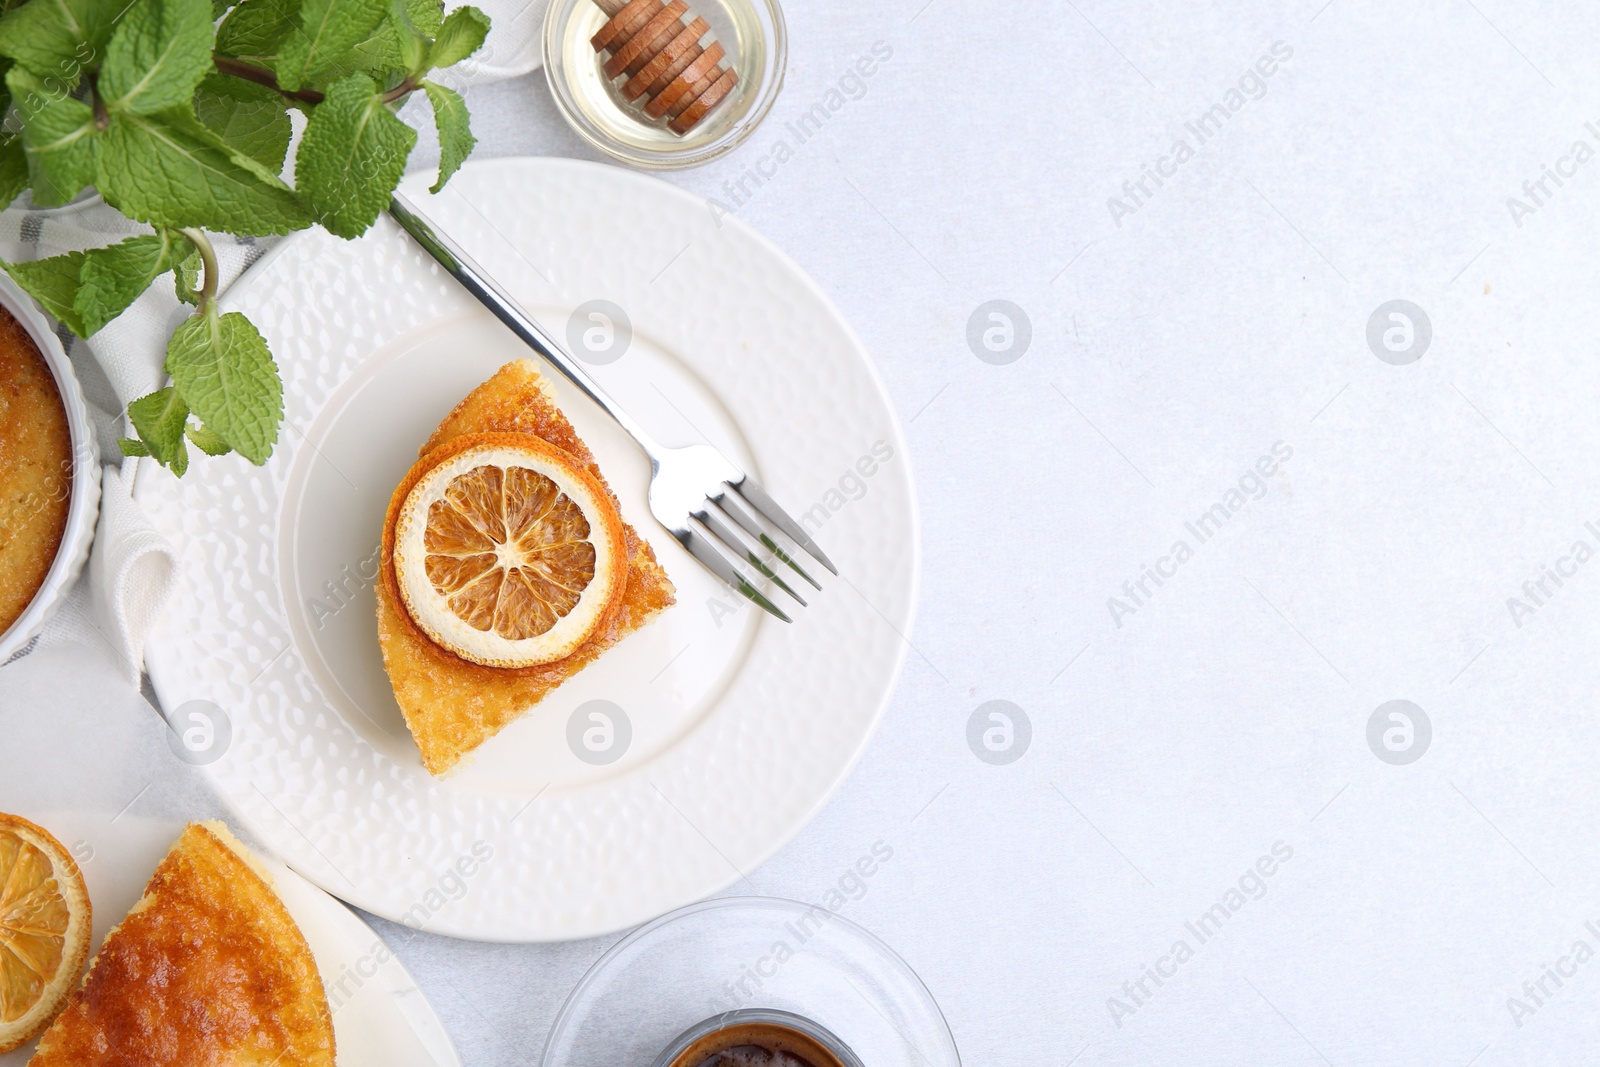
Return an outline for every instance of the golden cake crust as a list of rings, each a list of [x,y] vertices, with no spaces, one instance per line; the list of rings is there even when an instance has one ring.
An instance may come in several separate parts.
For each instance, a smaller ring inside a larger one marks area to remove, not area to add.
[[[58,553],[67,523],[72,475],[70,429],[57,384],[37,345],[11,314],[0,307],[0,635],[10,628],[29,606],[43,584]]]
[[[153,874],[143,897],[107,938],[83,982],[42,1041],[29,1067],[268,1067],[333,1067],[335,1059],[332,1019],[320,975],[302,933],[249,854],[220,823],[189,825]]]
[[[625,526],[629,562],[626,592],[588,640],[566,658],[533,668],[505,669],[472,664],[435,645],[419,630],[400,604],[388,541],[393,522],[386,523],[383,579],[377,590],[380,645],[394,693],[430,773],[438,776],[455,768],[464,757],[675,600],[673,587],[651,548],[629,524]],[[553,391],[530,360],[509,363],[455,407],[419,452],[419,457],[464,434],[526,432],[567,452],[613,496],[590,451],[555,404]]]

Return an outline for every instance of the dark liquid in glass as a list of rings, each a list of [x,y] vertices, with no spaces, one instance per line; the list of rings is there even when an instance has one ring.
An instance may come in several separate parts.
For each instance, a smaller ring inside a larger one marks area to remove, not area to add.
[[[813,1038],[795,1029],[774,1023],[752,1022],[736,1024],[709,1034],[697,1040],[672,1061],[671,1067],[845,1067],[841,1060]]]

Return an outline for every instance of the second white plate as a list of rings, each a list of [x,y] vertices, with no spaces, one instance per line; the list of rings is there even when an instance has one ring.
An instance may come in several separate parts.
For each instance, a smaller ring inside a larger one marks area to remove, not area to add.
[[[27,818],[49,831],[72,853],[83,874],[93,910],[93,952],[140,898],[153,872],[189,821],[215,817],[217,803],[198,775],[180,761],[158,716],[94,651],[67,644],[37,652],[6,668],[0,715],[6,722],[6,773],[0,777],[0,810]],[[347,907],[258,849],[255,855],[272,875],[275,889],[311,946],[332,1010],[339,1067],[459,1067],[459,1059],[432,1008],[387,943]],[[0,1067],[23,1067],[35,1048],[33,1042],[0,1057]]]

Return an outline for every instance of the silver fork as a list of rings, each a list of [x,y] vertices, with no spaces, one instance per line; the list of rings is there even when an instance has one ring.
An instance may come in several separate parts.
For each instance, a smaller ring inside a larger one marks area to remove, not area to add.
[[[807,602],[755,550],[761,546],[817,590],[822,587],[761,524],[761,517],[835,575],[839,571],[809,535],[758,484],[717,449],[706,444],[675,448],[663,446],[593,380],[578,362],[522,309],[475,261],[447,237],[436,232],[401,194],[395,193],[388,212],[424,250],[523,341],[619,423],[648,455],[652,466],[648,500],[653,515],[693,557],[725,583],[774,616],[787,622],[791,618],[768,598],[738,565],[745,562],[802,606]]]

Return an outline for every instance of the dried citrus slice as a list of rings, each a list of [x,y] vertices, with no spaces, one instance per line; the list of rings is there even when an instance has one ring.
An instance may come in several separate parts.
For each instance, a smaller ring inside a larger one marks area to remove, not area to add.
[[[473,663],[500,668],[532,667],[565,658],[591,636],[626,589],[627,551],[623,522],[607,489],[569,454],[529,434],[467,434],[427,453],[412,469],[391,502],[386,541],[398,596],[413,621],[433,643]]]
[[[91,937],[91,906],[79,868],[61,844],[45,830],[21,818],[0,813],[0,1054],[10,1051],[45,1030],[63,1007],[85,965]]]

